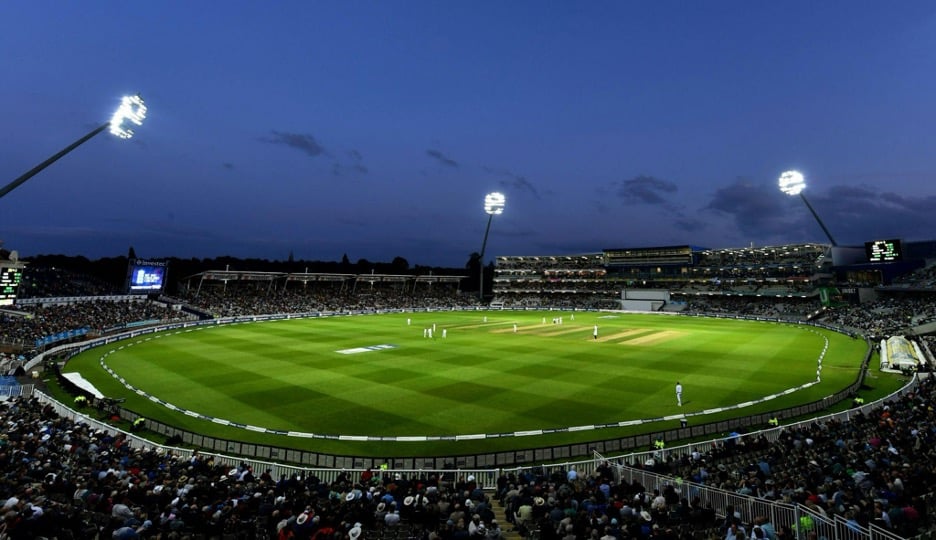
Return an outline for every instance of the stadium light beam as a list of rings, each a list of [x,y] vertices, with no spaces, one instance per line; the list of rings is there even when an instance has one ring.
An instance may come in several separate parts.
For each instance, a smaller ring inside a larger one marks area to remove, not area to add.
[[[797,171],[792,170],[782,173],[779,179],[779,189],[784,193],[791,196],[799,195],[820,226],[833,247],[838,245],[830,232],[815,210],[806,198],[803,192],[806,186],[805,180],[802,174]]]
[[[506,198],[502,193],[496,192],[486,194],[484,201],[484,210],[489,216],[479,257],[479,300],[483,303],[484,294],[483,289],[484,281],[483,277],[484,261],[484,255],[491,225],[494,216],[502,214],[505,207]]]
[[[0,189],[0,199],[4,196],[58,160],[103,131],[109,128],[111,133],[122,139],[128,139],[132,137],[134,132],[127,124],[140,126],[146,116],[146,107],[143,100],[139,95],[123,97],[120,106],[112,117],[110,121],[97,127],[90,132],[12,181]]]

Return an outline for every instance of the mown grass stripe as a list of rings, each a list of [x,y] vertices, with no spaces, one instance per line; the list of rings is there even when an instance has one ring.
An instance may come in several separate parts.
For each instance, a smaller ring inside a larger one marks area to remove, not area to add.
[[[377,435],[440,435],[524,431],[624,421],[677,413],[672,385],[682,379],[691,409],[715,408],[782,392],[787,385],[800,385],[815,379],[816,354],[824,344],[822,335],[793,327],[766,323],[626,315],[603,320],[598,313],[577,313],[575,328],[541,323],[543,315],[550,321],[556,312],[489,312],[487,324],[482,313],[444,312],[281,321],[209,328],[197,332],[160,334],[161,338],[121,348],[106,360],[119,376],[176,406],[243,424],[288,430]],[[650,335],[675,331],[681,335],[647,344],[594,343],[588,339],[596,321],[605,337],[640,327]],[[850,366],[860,359],[863,343],[835,337],[827,365]],[[108,374],[97,375],[87,374],[109,396],[132,395]],[[394,343],[395,350],[348,356],[335,353],[340,349],[378,344]],[[547,332],[570,330],[567,334],[548,336],[525,331],[492,333],[491,328],[511,328],[515,320],[520,328],[542,328]],[[155,416],[172,414],[134,401],[136,407]],[[436,339],[423,338],[422,329],[437,324]],[[450,329],[446,340],[439,337],[441,328]],[[68,368],[81,366],[80,356]]]

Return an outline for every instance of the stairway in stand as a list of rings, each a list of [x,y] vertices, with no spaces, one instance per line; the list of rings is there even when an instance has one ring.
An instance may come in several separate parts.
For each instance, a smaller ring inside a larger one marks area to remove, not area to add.
[[[506,519],[506,509],[500,502],[493,499],[493,496],[490,501],[490,505],[496,517],[497,522],[500,527],[505,540],[519,540],[523,538],[518,532],[512,530],[514,525]]]

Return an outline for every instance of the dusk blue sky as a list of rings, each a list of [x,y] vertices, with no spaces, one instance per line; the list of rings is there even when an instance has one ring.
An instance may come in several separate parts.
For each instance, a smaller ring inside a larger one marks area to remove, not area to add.
[[[23,255],[55,253],[116,257],[132,246],[140,256],[297,258],[387,261],[400,255],[413,264],[462,267],[481,245],[487,218],[481,206],[485,192],[505,192],[508,208],[493,223],[485,256],[592,253],[604,248],[686,244],[719,248],[826,240],[802,200],[779,193],[776,178],[787,169],[799,169],[808,180],[806,195],[841,245],[880,238],[933,239],[936,233],[936,4],[931,1],[441,2],[437,1],[261,2],[56,2],[15,0],[0,6],[0,184],[5,184],[108,119],[124,93],[141,93],[150,115],[130,142],[102,133],[0,200],[0,240]]]

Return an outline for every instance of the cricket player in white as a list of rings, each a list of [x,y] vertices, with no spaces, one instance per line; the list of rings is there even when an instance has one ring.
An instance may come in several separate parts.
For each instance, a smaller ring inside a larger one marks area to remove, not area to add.
[[[678,407],[682,405],[682,393],[683,389],[681,384],[678,380],[675,387],[675,389]]]

